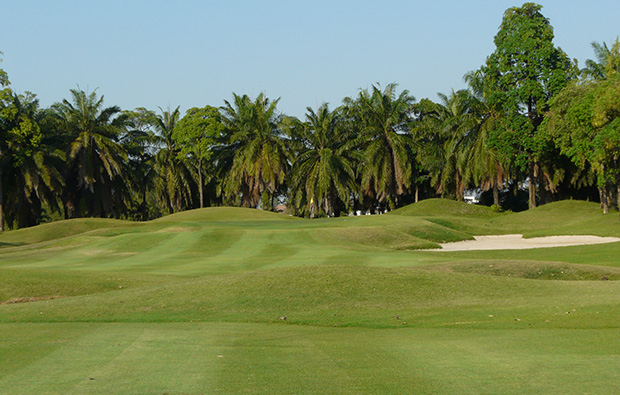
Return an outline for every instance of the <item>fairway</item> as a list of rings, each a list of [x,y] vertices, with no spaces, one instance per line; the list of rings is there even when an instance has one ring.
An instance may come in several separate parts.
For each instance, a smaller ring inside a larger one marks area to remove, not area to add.
[[[534,393],[620,394],[620,242],[520,250],[438,251],[441,243],[472,240],[473,236],[523,234],[525,238],[566,235],[620,237],[617,213],[603,215],[596,203],[565,200],[520,213],[494,213],[488,208],[432,198],[384,215],[309,220],[242,208],[212,208],[193,210],[142,223],[89,219],[62,221],[0,234],[0,394],[60,394],[351,393],[486,393],[509,394]]]

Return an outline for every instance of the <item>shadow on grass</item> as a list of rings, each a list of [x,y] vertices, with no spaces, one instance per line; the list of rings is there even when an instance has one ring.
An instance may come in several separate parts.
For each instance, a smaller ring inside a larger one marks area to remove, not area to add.
[[[0,248],[13,247],[21,246],[27,244],[25,243],[12,243],[0,242]]]

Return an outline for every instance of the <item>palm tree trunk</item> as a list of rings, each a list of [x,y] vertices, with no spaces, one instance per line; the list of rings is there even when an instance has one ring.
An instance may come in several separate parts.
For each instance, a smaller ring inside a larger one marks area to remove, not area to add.
[[[607,191],[606,186],[604,186],[600,188],[600,190],[603,210],[604,214],[608,214],[609,212],[609,204]]]
[[[419,186],[417,183],[415,186],[415,203],[418,203],[419,201]]]
[[[618,179],[617,190],[617,199],[618,209],[620,213],[620,178]]]
[[[456,173],[456,180],[455,178],[456,186],[456,195],[457,201],[461,202],[464,200],[463,193],[463,187],[460,173],[458,170]]]
[[[140,205],[140,211],[141,219],[142,221],[146,221],[148,216],[147,213],[146,193],[147,187],[147,183],[143,181],[140,185],[141,189],[140,193],[142,201]]]
[[[198,162],[199,185],[200,201],[200,208],[204,208],[203,189],[203,185],[202,166],[202,157]]]
[[[535,164],[534,160],[530,158],[528,166],[529,186],[528,188],[529,192],[529,208],[536,208],[536,189]]]
[[[0,232],[4,232],[4,227],[3,208],[3,192],[2,177],[3,175],[1,167],[0,170]]]
[[[499,189],[497,183],[494,183],[493,186],[493,201],[495,206],[499,206]]]

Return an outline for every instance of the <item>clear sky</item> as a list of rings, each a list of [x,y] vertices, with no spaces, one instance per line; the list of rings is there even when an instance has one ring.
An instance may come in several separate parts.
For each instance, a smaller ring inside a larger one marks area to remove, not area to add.
[[[118,105],[124,109],[143,107],[152,109],[181,106],[183,112],[191,107],[209,105],[219,106],[234,93],[255,96],[262,91],[272,99],[280,97],[279,111],[302,118],[308,105],[314,107],[325,101],[334,109],[345,96],[356,96],[360,88],[369,88],[372,84],[396,82],[419,100],[426,97],[437,100],[436,93],[463,88],[462,76],[468,71],[478,68],[494,50],[493,37],[497,32],[504,10],[524,2],[503,0],[385,1],[268,1],[172,1],[144,0],[70,1],[0,0],[0,50],[4,61],[0,66],[8,73],[14,90],[36,92],[43,108],[70,96],[69,90],[78,87],[105,95],[105,106]],[[620,0],[550,0],[541,2],[544,14],[555,28],[555,42],[582,66],[587,58],[593,58],[591,41],[611,43],[620,33]]]

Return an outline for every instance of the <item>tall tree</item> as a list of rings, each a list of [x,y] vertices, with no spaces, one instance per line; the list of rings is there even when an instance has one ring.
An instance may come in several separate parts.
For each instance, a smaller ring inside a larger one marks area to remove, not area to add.
[[[420,146],[419,153],[419,159],[425,169],[429,172],[431,184],[439,195],[450,194],[462,202],[465,189],[469,183],[474,181],[474,173],[472,165],[472,155],[481,143],[480,125],[484,118],[479,101],[471,92],[466,90],[452,91],[450,95],[438,94],[441,100],[439,104],[426,99],[422,100],[416,107],[418,121],[412,132]]]
[[[43,114],[38,107],[38,101],[34,95],[28,92],[23,95],[11,93],[0,98],[0,122],[5,130],[3,141],[6,149],[2,159],[2,165],[7,171],[2,173],[3,182],[7,187],[3,194],[3,201],[7,203],[4,209],[6,222],[15,227],[34,226],[42,220],[44,202],[51,210],[59,210],[58,198],[62,185],[62,176],[59,170],[63,163],[64,155],[59,151],[48,145],[46,134],[40,125]]]
[[[180,118],[179,106],[172,111],[169,107],[166,111],[160,108],[160,114],[157,115],[154,121],[154,126],[158,136],[160,148],[156,155],[155,161],[156,165],[156,171],[158,175],[156,186],[157,195],[169,213],[176,212],[191,206],[192,200],[192,195],[193,175],[186,161],[179,158],[179,154],[180,150],[173,136],[174,130]]]
[[[203,108],[192,108],[187,111],[185,116],[180,120],[174,129],[173,136],[179,148],[179,156],[184,160],[186,159],[195,164],[197,170],[200,208],[204,207],[204,165],[212,157],[212,149],[216,142],[220,137],[224,128],[222,120],[221,114],[217,108],[210,106],[206,106]]]
[[[40,124],[42,113],[39,109],[36,96],[28,92],[18,95],[9,88],[9,82],[6,73],[0,68],[0,119],[0,231],[4,230],[5,222],[12,226],[19,227],[36,225],[41,220],[43,209],[41,204],[46,203],[50,209],[59,209],[57,197],[62,185],[62,178],[59,171],[63,157],[61,153],[47,146]]]
[[[554,46],[553,42],[554,34],[549,20],[540,13],[542,6],[532,3],[526,3],[521,7],[510,8],[505,13],[499,30],[494,40],[496,47],[495,52],[489,56],[482,70],[489,88],[489,101],[492,106],[498,106],[504,113],[499,127],[495,129],[490,137],[491,145],[506,158],[514,158],[515,164],[527,172],[529,180],[529,207],[536,207],[536,182],[539,170],[539,159],[544,143],[539,134],[539,127],[549,106],[549,101],[557,93],[572,79],[577,75],[576,65],[561,49]]]
[[[4,88],[5,87],[9,85],[10,85],[8,75],[1,67],[0,69],[0,87]],[[0,63],[2,63],[2,58],[0,58]],[[0,50],[0,56],[3,54]]]
[[[616,184],[619,208],[620,206],[620,105],[617,100],[620,95],[620,74],[616,72],[610,75],[604,80],[598,81],[592,80],[571,84],[566,88],[553,100],[551,110],[548,117],[545,121],[545,125],[556,143],[565,154],[577,165],[582,169],[591,168],[597,174],[597,182],[601,192],[601,201],[605,212],[608,212],[608,183]]]
[[[347,150],[346,143],[349,137],[342,127],[342,120],[337,111],[331,112],[328,105],[324,103],[315,111],[307,106],[306,121],[300,131],[299,139],[303,147],[295,159],[292,167],[291,200],[295,207],[303,206],[302,212],[314,217],[322,214],[330,216],[338,215],[338,200],[348,209],[353,197],[358,194],[355,178],[355,161],[356,151]]]
[[[0,104],[0,129],[0,231],[4,231],[4,209],[3,175],[3,168],[5,161],[5,153],[7,149],[6,145],[7,141],[8,123],[6,119],[8,115],[6,102],[11,93],[10,89],[8,87],[10,83],[6,72],[0,67]],[[2,62],[1,57],[0,62]],[[1,51],[0,55],[2,55]]]
[[[153,205],[147,204],[147,192],[154,184],[154,179],[156,178],[154,161],[159,140],[153,129],[156,118],[155,112],[142,108],[138,108],[132,111],[124,111],[123,115],[127,120],[127,126],[119,139],[121,145],[128,155],[128,159],[126,164],[127,170],[125,178],[131,188],[132,201],[130,217],[135,219],[144,221],[153,217]]]
[[[489,136],[497,126],[502,115],[501,109],[495,108],[488,102],[484,75],[479,70],[467,73],[464,77],[465,82],[469,85],[468,100],[469,111],[473,116],[473,123],[466,137],[467,152],[466,157],[467,162],[465,180],[470,181],[479,186],[484,192],[492,188],[493,196],[493,204],[499,207],[499,191],[503,186],[508,176],[506,167],[495,150],[489,146]]]
[[[51,106],[55,113],[59,130],[68,141],[68,162],[65,193],[64,192],[65,218],[72,218],[80,215],[111,216],[118,217],[120,213],[119,200],[121,191],[112,187],[115,182],[123,182],[122,175],[123,164],[127,158],[127,154],[118,142],[124,122],[124,117],[117,117],[121,110],[118,106],[103,107],[103,96],[97,97],[96,91],[89,93],[79,89],[71,89],[71,100],[66,99]]]
[[[353,113],[353,118],[359,129],[355,143],[363,150],[364,159],[361,165],[362,175],[362,188],[365,194],[376,199],[378,203],[387,202],[391,210],[397,206],[399,197],[408,192],[412,184],[415,148],[409,131],[412,120],[414,98],[406,89],[397,95],[397,84],[391,83],[382,90],[380,86],[373,85],[371,91],[361,90],[356,99],[345,98],[344,103]]]
[[[464,192],[467,185],[467,174],[470,168],[469,155],[472,146],[475,142],[475,134],[478,121],[477,114],[473,113],[472,103],[473,101],[469,91],[465,90],[461,90],[453,92],[448,96],[439,93],[442,108],[441,115],[442,120],[441,124],[442,132],[447,138],[444,147],[444,163],[440,186],[441,189],[445,189],[446,185],[453,183],[454,187],[454,193],[458,201],[463,201]]]
[[[289,154],[287,150],[285,136],[279,126],[281,115],[277,113],[276,107],[279,99],[271,101],[261,92],[254,101],[247,95],[240,96],[233,93],[233,99],[232,103],[225,101],[225,105],[222,109],[224,117],[223,119],[228,139],[229,148],[234,155],[231,164],[223,181],[222,191],[225,196],[235,200],[240,198],[242,207],[257,207],[260,202],[268,203],[285,180],[290,164]]]

